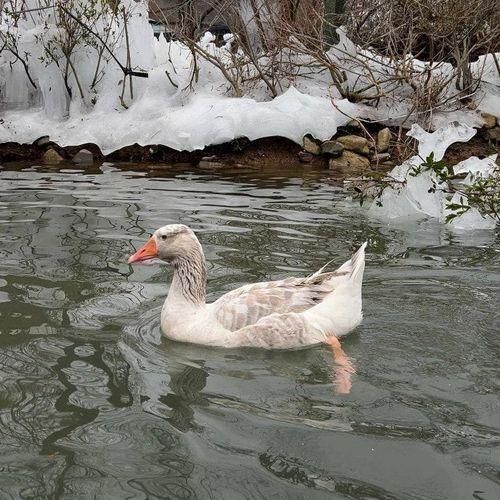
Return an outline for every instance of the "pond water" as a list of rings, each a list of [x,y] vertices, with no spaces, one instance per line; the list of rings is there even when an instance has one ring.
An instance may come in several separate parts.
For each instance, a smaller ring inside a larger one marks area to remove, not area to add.
[[[158,170],[140,173],[105,165],[88,174],[69,169],[0,168],[0,498],[205,499],[496,499],[500,498],[500,376],[500,238],[493,233],[455,234],[433,221],[392,226],[371,220],[324,172],[248,170],[217,172]],[[228,350],[176,343],[160,338],[159,315],[171,274],[167,265],[127,266],[126,259],[158,226],[176,222],[188,224],[198,233],[208,260],[210,298],[249,282],[310,273],[331,259],[340,265],[362,241],[369,240],[364,289],[365,322],[342,343],[357,367],[351,394],[337,395],[331,381],[332,356],[324,346],[290,352],[270,352],[250,349]]]

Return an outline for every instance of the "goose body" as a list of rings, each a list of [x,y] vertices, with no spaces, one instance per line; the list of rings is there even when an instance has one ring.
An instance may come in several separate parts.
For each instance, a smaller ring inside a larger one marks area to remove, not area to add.
[[[128,259],[130,263],[159,258],[170,263],[174,269],[173,281],[161,312],[161,328],[164,335],[172,340],[222,347],[257,347],[269,349],[281,349],[298,348],[324,342],[340,349],[337,339],[347,334],[362,321],[362,305],[361,292],[365,258],[364,252],[366,243],[346,262],[334,272],[326,272],[322,269],[308,277],[250,284],[227,293],[211,304],[206,304],[206,267],[202,247],[193,231],[185,225],[175,224],[165,226],[157,230],[146,244]]]

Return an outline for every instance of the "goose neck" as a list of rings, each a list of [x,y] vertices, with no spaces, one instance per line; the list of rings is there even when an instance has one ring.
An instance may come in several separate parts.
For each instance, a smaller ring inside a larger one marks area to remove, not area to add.
[[[200,305],[205,303],[206,297],[206,266],[204,257],[202,251],[193,250],[186,255],[175,259],[172,263],[175,271],[172,286],[178,295],[181,295],[184,300],[194,305]]]

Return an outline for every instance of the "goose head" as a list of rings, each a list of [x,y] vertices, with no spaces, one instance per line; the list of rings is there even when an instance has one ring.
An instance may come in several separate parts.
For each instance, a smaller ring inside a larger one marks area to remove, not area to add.
[[[180,224],[170,224],[162,227],[156,230],[148,241],[135,253],[128,259],[128,264],[147,261],[154,259],[160,259],[169,263],[174,263],[178,260],[188,259],[195,254],[203,254],[200,244],[195,234],[188,226]]]

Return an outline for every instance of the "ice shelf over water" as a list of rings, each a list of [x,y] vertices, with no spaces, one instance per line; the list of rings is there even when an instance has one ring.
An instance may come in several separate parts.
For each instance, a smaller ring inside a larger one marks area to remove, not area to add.
[[[14,141],[21,143],[30,143],[44,135],[50,135],[50,139],[62,146],[89,143],[97,144],[105,154],[135,143],[142,145],[161,144],[177,150],[192,151],[206,146],[224,143],[244,136],[252,140],[272,136],[281,136],[301,144],[304,135],[310,134],[321,140],[327,140],[335,134],[338,126],[346,124],[350,119],[348,115],[356,109],[348,100],[339,100],[334,104],[326,99],[305,95],[291,88],[270,102],[259,102],[246,98],[233,98],[199,94],[195,95],[183,106],[169,107],[161,104],[153,97],[138,98],[129,109],[111,113],[95,110],[91,113],[71,116],[66,121],[49,121],[42,111],[33,112],[15,111],[4,114],[4,123],[0,127],[0,142]]]

